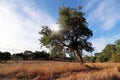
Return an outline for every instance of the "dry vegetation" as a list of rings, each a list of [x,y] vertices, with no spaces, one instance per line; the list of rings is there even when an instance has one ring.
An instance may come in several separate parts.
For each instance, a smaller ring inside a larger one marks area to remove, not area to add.
[[[120,80],[120,64],[118,63],[89,63],[82,65],[78,63],[68,62],[62,62],[46,61],[25,61],[21,62],[15,62],[1,63],[0,66],[0,80]]]

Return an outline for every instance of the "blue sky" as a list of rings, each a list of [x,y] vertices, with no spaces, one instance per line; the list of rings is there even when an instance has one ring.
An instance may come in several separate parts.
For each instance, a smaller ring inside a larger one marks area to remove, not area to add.
[[[120,39],[120,15],[120,0],[0,0],[0,51],[8,51],[12,53],[22,52],[25,50],[33,50],[31,51],[46,49],[44,48],[41,49],[38,39],[40,38],[40,35],[38,33],[40,30],[42,25],[47,25],[51,28],[53,29],[56,25],[57,21],[59,17],[58,13],[59,9],[63,4],[66,6],[74,7],[81,6],[83,7],[83,10],[81,10],[85,13],[85,17],[89,25],[88,26],[93,32],[94,33],[93,37],[88,41],[91,41],[93,44],[94,49],[95,47],[95,51],[92,53],[102,51],[106,44],[114,43],[116,40]]]

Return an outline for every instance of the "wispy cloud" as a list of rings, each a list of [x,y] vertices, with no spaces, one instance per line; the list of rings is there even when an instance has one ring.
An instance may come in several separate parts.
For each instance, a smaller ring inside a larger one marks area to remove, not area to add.
[[[92,9],[93,9],[93,5],[94,7],[98,1],[99,0],[91,0],[93,1],[89,0],[88,0],[87,4],[86,4],[84,8],[83,6],[84,11],[87,12]]]
[[[40,37],[38,33],[42,25],[54,26],[55,24],[55,20],[51,17],[49,13],[44,10],[39,9],[35,6],[33,2],[25,0],[15,1],[17,0],[0,0],[0,51],[9,51],[14,53],[15,52],[23,51],[27,49],[28,50],[40,50],[39,42],[38,40]]]
[[[94,9],[94,11],[90,13],[88,19],[89,23],[94,23],[99,24],[100,28],[102,28],[104,30],[108,30],[113,28],[116,24],[119,19],[120,21],[119,13],[120,15],[120,7],[119,9],[120,6],[119,5],[120,1],[116,0],[101,0],[101,1],[98,6]]]

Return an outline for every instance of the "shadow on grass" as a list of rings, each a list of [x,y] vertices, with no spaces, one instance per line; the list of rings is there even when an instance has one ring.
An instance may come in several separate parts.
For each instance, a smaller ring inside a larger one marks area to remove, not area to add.
[[[72,76],[75,76],[76,74],[82,73],[82,72],[86,74],[89,73],[92,75],[92,72],[99,72],[100,70],[107,69],[107,68],[112,68],[110,65],[109,67],[97,67],[97,66],[93,65],[92,66],[89,66],[89,65],[84,65],[85,66],[85,68],[79,70],[71,70],[71,71],[62,74],[59,74],[59,75],[55,75],[55,77],[53,78],[53,80],[56,80],[56,79],[62,78],[65,79],[66,77],[70,77],[72,75]],[[101,75],[99,76],[99,73],[98,76],[96,75],[94,77],[91,77],[91,79],[96,80],[97,79],[97,80],[120,80],[120,76],[116,74],[114,74],[108,77],[105,76],[102,76]],[[120,67],[117,68],[118,72],[120,72]],[[85,80],[89,80],[84,78]],[[96,77],[96,79],[93,78]],[[79,78],[78,80],[81,79]],[[100,77],[101,79],[99,79]],[[77,79],[74,79],[77,80]],[[105,74],[106,75],[106,74]],[[87,77],[87,76],[86,76]],[[98,78],[98,79],[97,78]],[[83,79],[82,79],[83,80]]]
[[[58,74],[57,74],[51,79],[55,80],[61,77],[65,77],[69,76],[73,74],[76,74],[82,72],[86,73],[94,71],[98,71],[102,69],[103,68],[99,68],[95,66],[93,67],[94,66],[84,65],[85,68],[76,70],[71,70],[67,72]]]

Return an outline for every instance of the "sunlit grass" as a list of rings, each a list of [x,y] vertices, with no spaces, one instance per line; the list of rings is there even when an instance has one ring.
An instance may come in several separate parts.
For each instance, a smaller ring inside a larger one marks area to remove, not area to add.
[[[0,80],[2,79],[5,80],[5,79],[7,80],[11,79],[12,80],[19,80],[17,79],[24,80],[111,80],[109,79],[115,80],[119,80],[120,78],[120,64],[116,63],[89,63],[82,65],[78,63],[70,62],[63,62],[47,61],[24,61],[22,62],[12,62],[8,63],[0,64]]]

